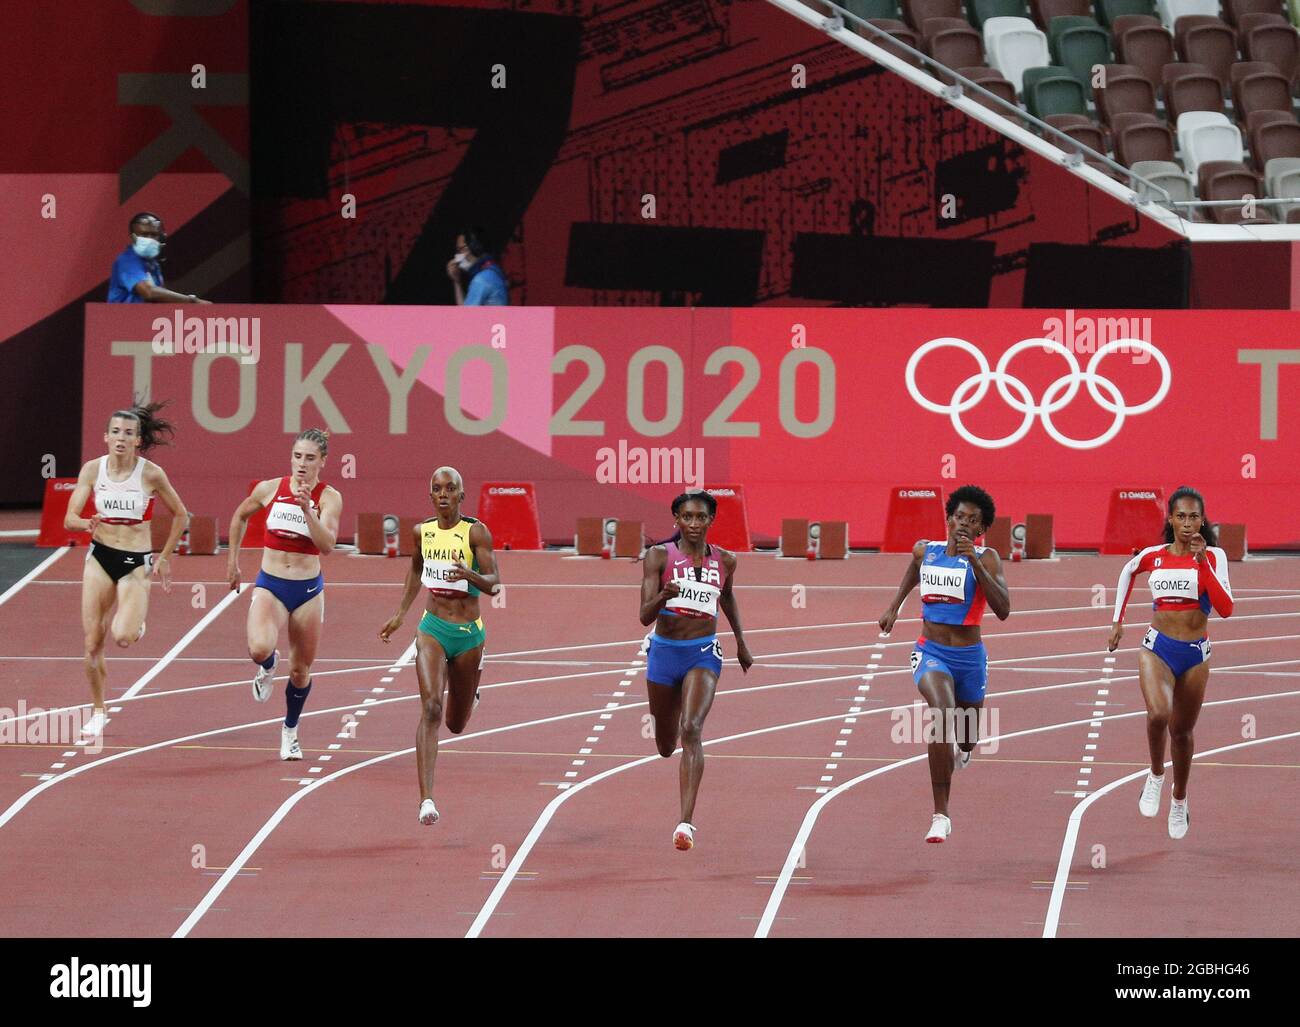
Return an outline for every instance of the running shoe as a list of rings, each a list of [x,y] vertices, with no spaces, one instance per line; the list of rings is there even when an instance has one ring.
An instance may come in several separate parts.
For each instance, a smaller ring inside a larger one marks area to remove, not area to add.
[[[681,851],[686,851],[692,849],[694,842],[694,827],[689,823],[683,822],[678,824],[673,835],[673,840],[675,848]]]
[[[1158,777],[1148,773],[1139,801],[1139,810],[1144,817],[1155,817],[1158,813],[1161,801],[1163,781],[1163,775]]]
[[[472,711],[477,709],[479,705],[480,701],[480,695],[479,690],[476,689],[472,707]]]
[[[935,813],[932,818],[931,829],[924,839],[928,843],[943,843],[949,836],[952,830],[951,819],[945,815]]]
[[[303,760],[303,755],[297,735],[297,729],[282,726],[280,753],[281,760],[288,761]]]
[[[146,623],[142,622],[134,642],[138,642],[144,637],[146,629]]]
[[[278,662],[278,650],[274,650],[272,656],[272,666],[269,671],[259,665],[252,683],[253,696],[258,703],[268,702],[272,691],[274,670]]]
[[[953,772],[966,768],[970,763],[972,758],[973,750],[969,752],[962,750],[959,744],[955,740],[952,744],[953,754]]]
[[[82,729],[82,736],[87,739],[90,739],[100,735],[103,731],[106,723],[106,715],[102,709],[96,709],[90,718]]]
[[[1170,837],[1175,840],[1183,838],[1188,831],[1190,819],[1187,799],[1181,800],[1171,798],[1171,806],[1168,818],[1168,832]]]
[[[432,799],[424,799],[420,805],[418,818],[420,823],[427,826],[435,824],[439,818],[439,813]]]

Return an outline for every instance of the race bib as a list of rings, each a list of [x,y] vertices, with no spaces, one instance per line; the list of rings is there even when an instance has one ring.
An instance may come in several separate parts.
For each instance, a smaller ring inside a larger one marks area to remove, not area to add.
[[[920,573],[922,601],[929,602],[964,603],[968,568],[964,560],[961,566],[953,567],[922,565]]]
[[[96,510],[102,520],[108,523],[120,523],[137,522],[143,519],[149,503],[149,498],[138,492],[117,493],[101,491],[95,494]]]
[[[1143,639],[1142,646],[1147,649],[1153,652],[1155,651],[1155,646],[1158,635],[1157,629],[1149,628],[1146,633]]]
[[[721,590],[714,585],[678,577],[677,582],[680,589],[678,596],[672,599],[666,604],[666,608],[680,614],[691,616],[705,616],[716,617],[718,598]]]
[[[465,579],[451,580],[447,577],[451,570],[459,565],[453,562],[425,558],[423,565],[421,580],[424,586],[439,594],[453,595],[460,594],[468,594],[469,582]]]
[[[910,655],[910,666],[912,671],[915,672],[921,661],[922,657],[920,651],[914,649]]]
[[[298,504],[279,501],[274,501],[269,509],[266,524],[266,531],[282,537],[301,537],[310,538],[310,531],[305,513]]]
[[[1150,572],[1148,580],[1149,587],[1155,600],[1172,598],[1182,600],[1197,600],[1200,591],[1198,575],[1196,569],[1180,568],[1160,568]]]

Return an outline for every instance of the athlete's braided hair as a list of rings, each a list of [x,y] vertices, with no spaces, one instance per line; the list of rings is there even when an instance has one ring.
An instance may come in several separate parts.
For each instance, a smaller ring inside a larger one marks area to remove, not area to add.
[[[167,445],[175,433],[173,425],[157,416],[160,410],[167,405],[169,401],[147,402],[135,397],[130,408],[116,410],[110,416],[110,425],[114,417],[137,421],[140,440],[139,452],[143,454],[158,445]]]
[[[310,428],[303,431],[296,437],[295,441],[309,441],[316,444],[322,457],[327,456],[329,432],[323,429],[315,428]]]
[[[1208,546],[1217,546],[1217,538],[1213,527],[1206,516],[1204,499],[1201,493],[1194,488],[1187,486],[1180,486],[1169,498],[1167,506],[1167,518],[1164,525],[1164,540],[1166,544],[1174,543],[1174,534],[1172,526],[1169,522],[1168,517],[1172,517],[1176,502],[1180,499],[1188,498],[1196,501],[1200,506],[1203,522],[1199,532]]]

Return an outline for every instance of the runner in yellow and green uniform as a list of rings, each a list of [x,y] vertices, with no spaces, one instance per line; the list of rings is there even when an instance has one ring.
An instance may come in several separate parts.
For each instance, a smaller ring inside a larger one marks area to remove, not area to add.
[[[386,643],[402,623],[421,586],[429,591],[417,634],[417,672],[423,709],[416,737],[417,767],[421,792],[419,822],[430,826],[440,818],[432,797],[439,728],[444,719],[444,698],[446,694],[446,723],[452,734],[463,732],[475,705],[483,658],[485,635],[479,608],[480,593],[494,594],[500,582],[493,552],[491,534],[484,523],[459,513],[464,497],[463,479],[455,468],[443,466],[431,478],[430,494],[438,514],[414,526],[415,546],[399,611],[381,628],[380,636]]]

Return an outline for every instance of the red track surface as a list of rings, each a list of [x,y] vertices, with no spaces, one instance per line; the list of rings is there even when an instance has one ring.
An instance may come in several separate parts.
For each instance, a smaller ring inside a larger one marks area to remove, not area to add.
[[[1133,619],[1114,665],[1103,652],[1110,609],[1093,606],[1094,583],[1112,593],[1120,559],[1088,557],[1006,565],[1015,611],[1007,623],[985,622],[991,662],[989,700],[1001,742],[955,779],[950,842],[923,845],[930,814],[928,774],[919,742],[893,740],[894,711],[917,700],[906,664],[917,621],[901,622],[883,648],[873,623],[896,585],[905,556],[857,556],[838,564],[741,557],[740,606],[757,664],[744,676],[729,662],[705,731],[707,759],[692,853],[674,851],[678,759],[651,758],[636,612],[638,567],[545,554],[500,553],[507,604],[483,609],[489,645],[482,704],[462,737],[443,736],[436,793],[443,819],[434,829],[418,826],[413,744],[419,702],[413,666],[390,673],[406,648],[375,637],[399,597],[402,563],[340,554],[326,558],[327,630],[301,735],[307,759],[297,765],[278,761],[279,694],[265,707],[251,701],[243,637],[247,594],[215,614],[111,720],[99,755],[74,745],[0,744],[0,886],[9,897],[0,925],[6,935],[190,936],[464,935],[476,921],[483,935],[754,935],[813,801],[827,797],[770,922],[770,935],[1041,936],[1070,816],[1086,795],[1145,766],[1144,723],[1135,674],[1141,620]],[[1300,884],[1293,865],[1300,741],[1295,735],[1197,759],[1191,781],[1192,831],[1179,843],[1167,838],[1164,819],[1138,816],[1138,780],[1096,798],[1082,818],[1060,899],[1059,936],[1294,935],[1300,932]],[[1300,593],[1291,559],[1232,565],[1237,615],[1211,624],[1215,667],[1196,738],[1198,752],[1241,743],[1247,715],[1258,740],[1300,731]],[[78,612],[81,551],[63,556],[0,608],[0,706],[56,707],[86,702]],[[183,557],[172,596],[154,589],[146,639],[110,664],[110,697],[120,696],[219,604],[221,557]],[[806,607],[792,607],[792,585],[806,585]],[[828,791],[872,770],[879,773],[831,796]]]

